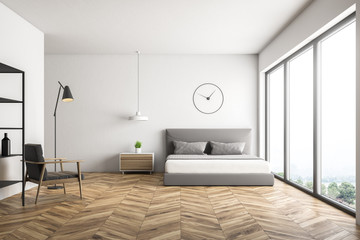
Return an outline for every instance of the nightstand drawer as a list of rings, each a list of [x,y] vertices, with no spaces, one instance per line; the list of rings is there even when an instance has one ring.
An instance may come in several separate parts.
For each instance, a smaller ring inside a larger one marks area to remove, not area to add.
[[[122,154],[121,157],[122,160],[149,160],[151,161],[153,157],[152,155],[148,154]]]
[[[133,159],[129,160],[123,159],[121,161],[121,169],[124,170],[147,170],[151,171],[152,169],[152,160],[151,158],[148,160],[143,160]]]
[[[154,171],[154,153],[121,153],[119,156],[119,170],[123,172],[137,171],[143,171],[150,172],[150,173]]]

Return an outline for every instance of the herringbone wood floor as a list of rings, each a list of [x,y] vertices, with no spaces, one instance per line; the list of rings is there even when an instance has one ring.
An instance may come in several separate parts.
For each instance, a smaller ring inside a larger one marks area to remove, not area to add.
[[[162,174],[149,175],[141,174],[93,173],[85,173],[86,179],[83,183],[83,200],[79,199],[77,184],[67,184],[67,196],[63,195],[61,190],[49,190],[43,187],[40,194],[38,205],[34,205],[36,189],[32,189],[26,192],[26,207],[21,207],[20,194],[0,201],[0,239],[166,239],[284,239],[288,240],[297,239],[360,239],[360,228],[356,226],[354,218],[277,180],[274,187],[165,187],[162,183]]]

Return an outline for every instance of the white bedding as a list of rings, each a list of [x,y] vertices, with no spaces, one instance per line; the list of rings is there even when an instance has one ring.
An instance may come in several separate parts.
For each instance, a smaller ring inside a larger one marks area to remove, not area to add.
[[[169,155],[165,164],[165,172],[168,173],[270,173],[270,166],[268,162],[260,158],[254,156],[246,155]]]

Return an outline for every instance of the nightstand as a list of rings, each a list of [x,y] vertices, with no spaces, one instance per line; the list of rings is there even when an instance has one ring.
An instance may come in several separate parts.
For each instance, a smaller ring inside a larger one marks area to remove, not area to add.
[[[124,172],[128,172],[132,171],[139,172],[148,172],[151,174],[154,170],[154,153],[120,153],[119,158],[119,169],[124,175]]]

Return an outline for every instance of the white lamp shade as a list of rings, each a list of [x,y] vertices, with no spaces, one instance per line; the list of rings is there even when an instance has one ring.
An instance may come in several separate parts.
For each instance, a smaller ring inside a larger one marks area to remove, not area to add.
[[[148,120],[148,116],[144,116],[140,114],[142,113],[138,112],[135,112],[137,113],[133,116],[131,116],[130,115],[129,120],[140,121],[146,121]]]

